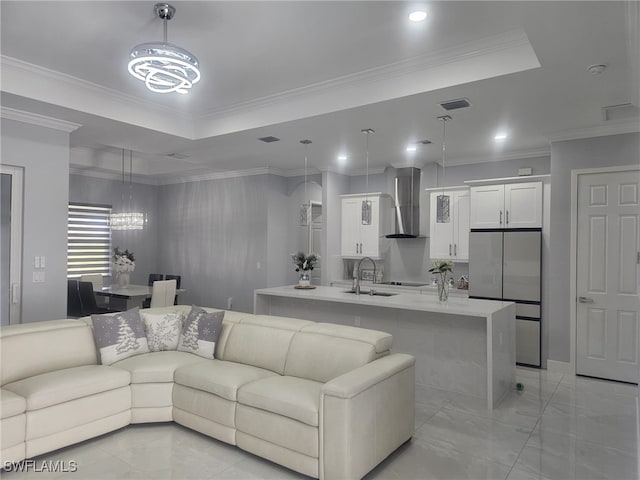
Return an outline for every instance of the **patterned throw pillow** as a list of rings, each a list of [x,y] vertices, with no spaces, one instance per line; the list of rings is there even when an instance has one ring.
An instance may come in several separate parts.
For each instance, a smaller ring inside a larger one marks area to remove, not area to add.
[[[140,314],[144,323],[147,341],[149,350],[153,352],[177,349],[182,329],[184,319],[184,315],[180,312],[158,313],[153,313],[141,312]]]
[[[178,347],[178,350],[192,353],[207,358],[214,358],[215,345],[222,329],[222,323],[224,315],[224,311],[209,313],[199,307],[193,306],[184,323],[182,333]]]
[[[137,307],[125,312],[120,312],[113,315],[92,315],[93,331],[95,341],[100,353],[101,361],[102,365],[108,365],[131,356],[137,355],[149,352],[144,326],[139,314],[139,310]]]

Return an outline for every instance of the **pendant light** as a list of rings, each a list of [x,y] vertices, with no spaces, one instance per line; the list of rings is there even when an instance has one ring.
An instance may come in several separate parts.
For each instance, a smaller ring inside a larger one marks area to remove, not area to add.
[[[369,135],[376,132],[372,128],[367,128],[360,131],[365,135],[365,149],[366,171],[365,199],[363,200],[361,208],[361,221],[362,225],[371,225],[372,215],[372,202],[368,200],[369,188]]]
[[[299,142],[304,145],[304,196],[302,205],[301,205],[299,214],[300,226],[309,226],[311,222],[311,202],[308,197],[307,190],[308,160],[308,145],[313,142],[310,140],[306,139]]]
[[[436,213],[436,223],[450,223],[450,196],[442,192],[437,196]],[[442,155],[442,174],[444,179],[446,165],[446,122],[452,120],[452,116],[447,115],[436,117],[442,122],[443,128]],[[436,186],[439,187],[438,176],[436,178]]]
[[[124,191],[126,187],[125,176],[125,150],[123,147],[122,152],[122,212],[118,213],[111,213],[109,220],[109,225],[112,230],[143,230],[145,221],[144,214],[140,212],[133,212],[132,192],[133,188],[132,181],[132,151],[129,152],[130,167],[129,178],[129,194],[128,211],[125,205],[125,193]]]
[[[193,54],[182,48],[167,42],[167,23],[175,14],[176,9],[168,3],[157,3],[154,7],[155,14],[164,21],[164,29],[163,42],[156,42],[144,43],[136,46],[130,51],[128,69],[131,75],[140,80],[144,81],[147,88],[151,91],[157,93],[174,93],[187,94],[194,84],[200,80],[199,62]]]

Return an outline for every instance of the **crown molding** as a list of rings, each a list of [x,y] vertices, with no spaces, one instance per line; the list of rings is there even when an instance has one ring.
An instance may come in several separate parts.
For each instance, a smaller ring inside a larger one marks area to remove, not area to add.
[[[83,125],[71,122],[51,117],[24,111],[2,106],[0,106],[0,117],[3,118],[19,122],[62,131],[69,133],[71,133]]]
[[[2,90],[7,92],[64,107],[109,118],[115,120],[138,125],[185,138],[193,139],[193,118],[176,109],[155,103],[60,72],[4,55],[0,55],[0,64],[2,75]]]
[[[452,159],[447,159],[447,167],[452,166],[459,166],[483,163],[487,163],[523,159],[547,157],[550,157],[551,153],[550,147],[546,147],[542,148],[499,153],[489,156],[467,157],[460,157]],[[441,163],[438,161],[434,163],[442,167]]]
[[[77,175],[81,176],[121,182],[122,180],[122,173],[108,170],[101,170],[94,168],[86,168],[70,166],[69,170],[69,174]],[[132,177],[132,183],[136,184],[155,185],[159,184],[155,178],[149,176],[134,174]]]
[[[554,142],[579,139],[602,136],[632,133],[640,132],[640,119],[633,120],[628,120],[607,124],[555,133],[549,136],[550,142]]]
[[[223,117],[229,114],[246,113],[282,102],[290,99],[294,99],[309,95],[346,87],[356,87],[370,83],[375,83],[388,78],[396,78],[431,69],[437,66],[500,52],[511,48],[530,45],[527,37],[523,30],[518,29],[484,38],[478,41],[471,42],[412,57],[388,64],[375,67],[351,74],[338,77],[324,81],[262,97],[224,107],[203,112],[198,119],[206,121],[218,117]]]

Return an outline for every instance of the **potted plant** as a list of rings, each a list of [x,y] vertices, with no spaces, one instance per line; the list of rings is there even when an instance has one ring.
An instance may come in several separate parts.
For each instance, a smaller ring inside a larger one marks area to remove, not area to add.
[[[436,275],[439,301],[445,302],[448,298],[448,288],[447,273],[453,273],[454,264],[451,260],[437,259],[432,260],[432,267],[428,271],[433,274]]]
[[[135,260],[134,253],[127,250],[121,251],[118,246],[114,248],[113,263],[113,268],[116,273],[116,276],[118,280],[118,285],[123,288],[129,286],[130,277],[130,273],[134,271],[135,267]]]
[[[311,285],[310,278],[310,272],[314,269],[320,258],[320,256],[315,253],[310,253],[306,256],[302,251],[292,255],[292,259],[295,266],[296,266],[295,271],[299,273],[299,280],[298,285],[302,287],[308,287]]]

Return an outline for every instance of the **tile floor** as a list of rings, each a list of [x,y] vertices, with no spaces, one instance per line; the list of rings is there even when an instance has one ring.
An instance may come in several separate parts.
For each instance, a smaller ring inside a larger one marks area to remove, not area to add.
[[[517,368],[517,378],[526,386],[523,392],[512,391],[497,409],[489,411],[480,407],[480,402],[434,389],[420,388],[416,391],[416,431],[414,437],[369,474],[365,479],[474,479],[541,480],[596,479],[623,480],[640,479],[640,402],[637,387],[529,369]],[[174,424],[151,424],[133,426],[37,458],[35,463],[41,470],[43,461],[77,461],[78,471],[72,474],[37,472],[1,472],[5,480],[61,478],[92,479],[300,479],[308,478],[247,453]]]

